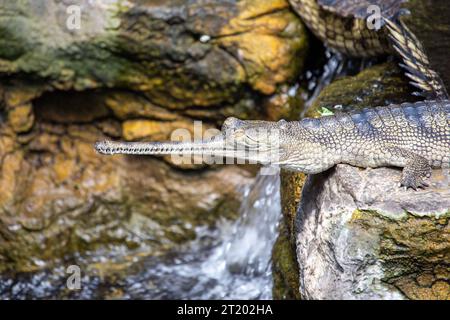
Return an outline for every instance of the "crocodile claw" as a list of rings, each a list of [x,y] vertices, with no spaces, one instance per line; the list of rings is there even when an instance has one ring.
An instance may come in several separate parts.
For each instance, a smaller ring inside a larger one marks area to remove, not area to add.
[[[403,176],[400,182],[400,187],[404,187],[405,190],[412,188],[412,189],[417,191],[418,188],[424,189],[430,185],[424,181],[422,177],[413,176],[409,175],[411,176]]]

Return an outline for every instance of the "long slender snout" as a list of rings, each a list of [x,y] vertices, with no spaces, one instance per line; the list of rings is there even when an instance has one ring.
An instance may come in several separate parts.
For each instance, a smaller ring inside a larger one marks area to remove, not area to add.
[[[233,143],[227,143],[223,136],[218,136],[208,141],[190,142],[136,142],[100,141],[95,143],[94,148],[98,153],[106,155],[122,154],[133,155],[172,155],[183,156],[187,155],[202,156],[206,156],[205,161],[210,161],[208,157],[218,157],[234,159],[251,163],[270,164],[274,164],[279,162],[278,152],[271,152],[265,148],[261,150],[257,149],[249,149],[243,145],[239,146]],[[222,160],[217,163],[223,163]]]
[[[101,154],[110,155],[114,154],[116,149],[115,149],[113,144],[111,141],[105,140],[103,141],[99,141],[94,144],[94,147],[97,152]]]
[[[171,155],[184,156],[184,155],[205,156],[207,160],[211,157],[233,158],[238,160],[251,161],[251,163],[270,164],[279,163],[281,149],[279,145],[280,140],[275,138],[279,135],[278,128],[271,131],[273,123],[260,121],[250,121],[246,122],[234,118],[230,118],[225,121],[224,128],[221,133],[211,138],[200,141],[179,142],[175,141],[163,142],[135,142],[101,141],[95,143],[95,149],[98,153],[108,155],[120,154],[139,155]]]
[[[206,154],[222,154],[225,147],[225,145],[222,138],[216,138],[208,141],[194,142],[122,142],[108,141],[108,140],[96,142],[94,146],[95,149],[98,153],[108,155],[120,154],[141,155],[170,155],[189,154],[193,155]]]

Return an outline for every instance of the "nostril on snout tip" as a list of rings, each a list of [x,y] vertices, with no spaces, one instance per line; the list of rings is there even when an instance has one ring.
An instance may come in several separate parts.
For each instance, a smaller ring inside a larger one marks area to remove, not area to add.
[[[111,154],[111,148],[109,148],[108,143],[109,145],[108,141],[97,141],[94,145],[94,149],[95,149],[97,153],[104,154]]]

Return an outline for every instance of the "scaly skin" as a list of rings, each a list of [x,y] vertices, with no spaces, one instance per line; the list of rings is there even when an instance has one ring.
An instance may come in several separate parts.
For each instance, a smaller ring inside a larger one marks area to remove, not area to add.
[[[199,154],[231,157],[253,161],[264,164],[275,164],[285,168],[310,174],[322,172],[339,163],[345,163],[360,167],[369,167],[392,166],[404,168],[400,184],[406,187],[416,188],[427,186],[424,180],[431,175],[431,168],[450,168],[450,100],[443,101],[427,101],[367,109],[359,113],[343,114],[291,122],[245,121],[230,117],[226,120],[222,129],[222,134],[208,141],[192,143],[166,142],[100,142],[95,145],[97,151],[104,154],[130,154],[153,155]]]
[[[368,29],[364,19],[343,16],[337,13],[326,10],[320,7],[316,0],[288,0],[295,11],[302,19],[308,27],[317,37],[331,48],[348,56],[353,57],[372,57],[392,53],[385,29],[378,31]]]
[[[437,99],[444,100],[449,98],[445,86],[437,73],[431,69],[428,58],[420,42],[416,37],[398,17],[409,12],[401,7],[406,0],[289,0],[292,7],[314,34],[331,48],[347,56],[356,57],[370,57],[397,53],[403,60],[402,66],[406,71],[406,75],[412,80],[411,84],[423,91],[421,93],[427,99]],[[381,9],[380,30],[372,30],[368,28],[368,8],[374,5]]]

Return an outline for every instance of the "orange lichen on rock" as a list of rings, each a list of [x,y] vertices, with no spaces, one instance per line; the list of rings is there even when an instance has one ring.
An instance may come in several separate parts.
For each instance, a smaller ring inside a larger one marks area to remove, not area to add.
[[[221,36],[218,41],[235,55],[244,67],[248,80],[254,89],[266,94],[273,94],[279,84],[293,80],[303,65],[303,60],[293,58],[300,56],[306,56],[307,44],[306,34],[303,25],[295,14],[290,11],[288,2],[284,0],[273,1],[269,0],[247,0],[239,2],[239,15],[231,20],[221,31]]]

